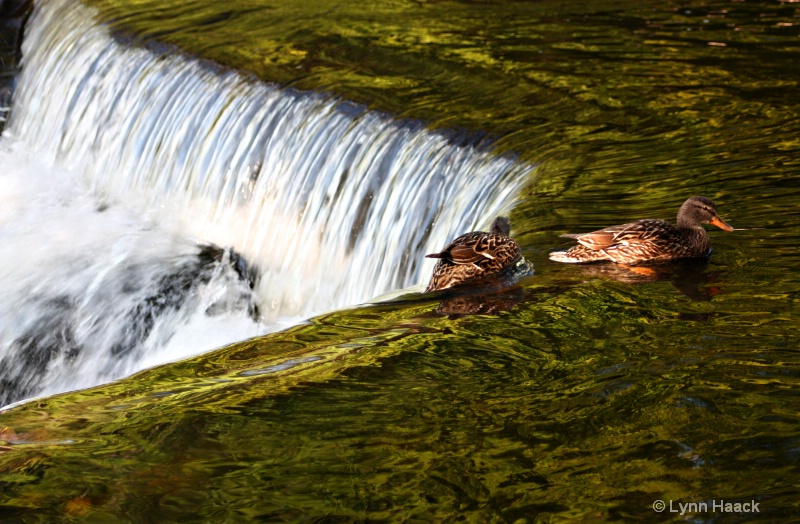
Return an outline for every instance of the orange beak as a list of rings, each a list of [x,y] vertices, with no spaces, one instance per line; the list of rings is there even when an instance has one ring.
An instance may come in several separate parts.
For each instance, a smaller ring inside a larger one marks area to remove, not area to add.
[[[734,228],[728,224],[719,217],[715,216],[709,223],[727,232],[730,232],[734,231]]]

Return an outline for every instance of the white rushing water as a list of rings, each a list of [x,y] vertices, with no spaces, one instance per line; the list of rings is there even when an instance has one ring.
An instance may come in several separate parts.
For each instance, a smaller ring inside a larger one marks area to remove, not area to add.
[[[229,71],[215,69],[180,54],[163,55],[118,44],[93,19],[89,9],[74,2],[54,1],[41,4],[29,24],[23,48],[24,59],[11,120],[0,145],[2,267],[0,285],[4,295],[0,315],[0,404],[15,397],[1,389],[28,396],[87,386],[273,330],[319,313],[365,302],[388,291],[424,283],[433,265],[423,254],[440,250],[452,236],[487,224],[499,213],[507,211],[532,168],[477,146],[456,143],[443,134],[319,94],[288,91]],[[197,242],[233,248],[259,273],[253,292],[226,261],[202,259]],[[252,303],[258,305],[259,317],[252,316]]]

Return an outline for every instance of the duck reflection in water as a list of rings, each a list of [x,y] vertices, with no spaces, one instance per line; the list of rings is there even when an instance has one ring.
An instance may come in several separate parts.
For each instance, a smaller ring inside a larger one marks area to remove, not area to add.
[[[518,243],[510,237],[510,221],[505,217],[496,217],[489,232],[475,231],[457,237],[440,252],[425,256],[438,259],[431,278],[425,292],[446,291],[436,312],[449,315],[490,314],[511,308],[524,298],[524,290],[517,285],[521,279],[533,274],[533,267],[522,255]]]
[[[490,291],[485,288],[448,290],[442,297],[435,313],[441,315],[446,315],[453,318],[469,315],[495,315],[511,309],[530,298],[530,291],[517,284],[513,284],[495,288]]]
[[[722,291],[712,284],[718,280],[719,275],[714,272],[708,272],[709,257],[703,258],[685,259],[658,263],[645,266],[640,265],[630,266],[619,264],[588,264],[573,268],[572,272],[579,275],[606,278],[630,284],[642,284],[668,281],[681,293],[693,301],[709,301]]]

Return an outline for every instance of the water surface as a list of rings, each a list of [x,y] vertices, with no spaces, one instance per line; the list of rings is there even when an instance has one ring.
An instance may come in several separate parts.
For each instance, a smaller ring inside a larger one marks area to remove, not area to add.
[[[619,2],[372,3],[370,10],[345,3],[300,9],[266,2],[239,4],[241,11],[193,2],[162,4],[135,2],[105,6],[107,16],[131,45],[152,38],[292,86],[328,92],[398,116],[419,118],[435,129],[451,126],[496,136],[498,148],[540,165],[511,211],[512,230],[538,273],[503,295],[446,302],[425,296],[337,311],[281,332],[141,373],[118,383],[29,403],[0,414],[0,516],[9,521],[49,521],[75,517],[105,520],[495,522],[619,520],[664,521],[687,517],[653,510],[653,502],[759,501],[759,514],[694,513],[695,521],[789,521],[797,514],[800,392],[798,344],[800,137],[798,9],[793,2]],[[639,218],[673,218],[683,200],[694,193],[714,198],[722,217],[736,227],[761,229],[711,233],[714,251],[709,262],[670,266],[650,275],[607,266],[575,267],[548,262],[547,253],[565,242],[558,236]]]

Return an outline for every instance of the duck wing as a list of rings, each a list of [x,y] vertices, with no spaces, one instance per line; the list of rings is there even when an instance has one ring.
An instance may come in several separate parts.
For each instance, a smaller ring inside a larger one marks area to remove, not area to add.
[[[622,246],[648,242],[657,237],[671,231],[675,227],[665,221],[656,219],[648,219],[635,222],[612,226],[588,233],[561,235],[565,237],[575,239],[578,243],[590,249],[601,250]]]
[[[457,238],[442,251],[439,253],[429,254],[425,256],[428,258],[437,258],[444,259],[456,265],[474,264],[487,259],[493,259],[491,238],[495,236],[490,233],[478,232],[463,235]]]

